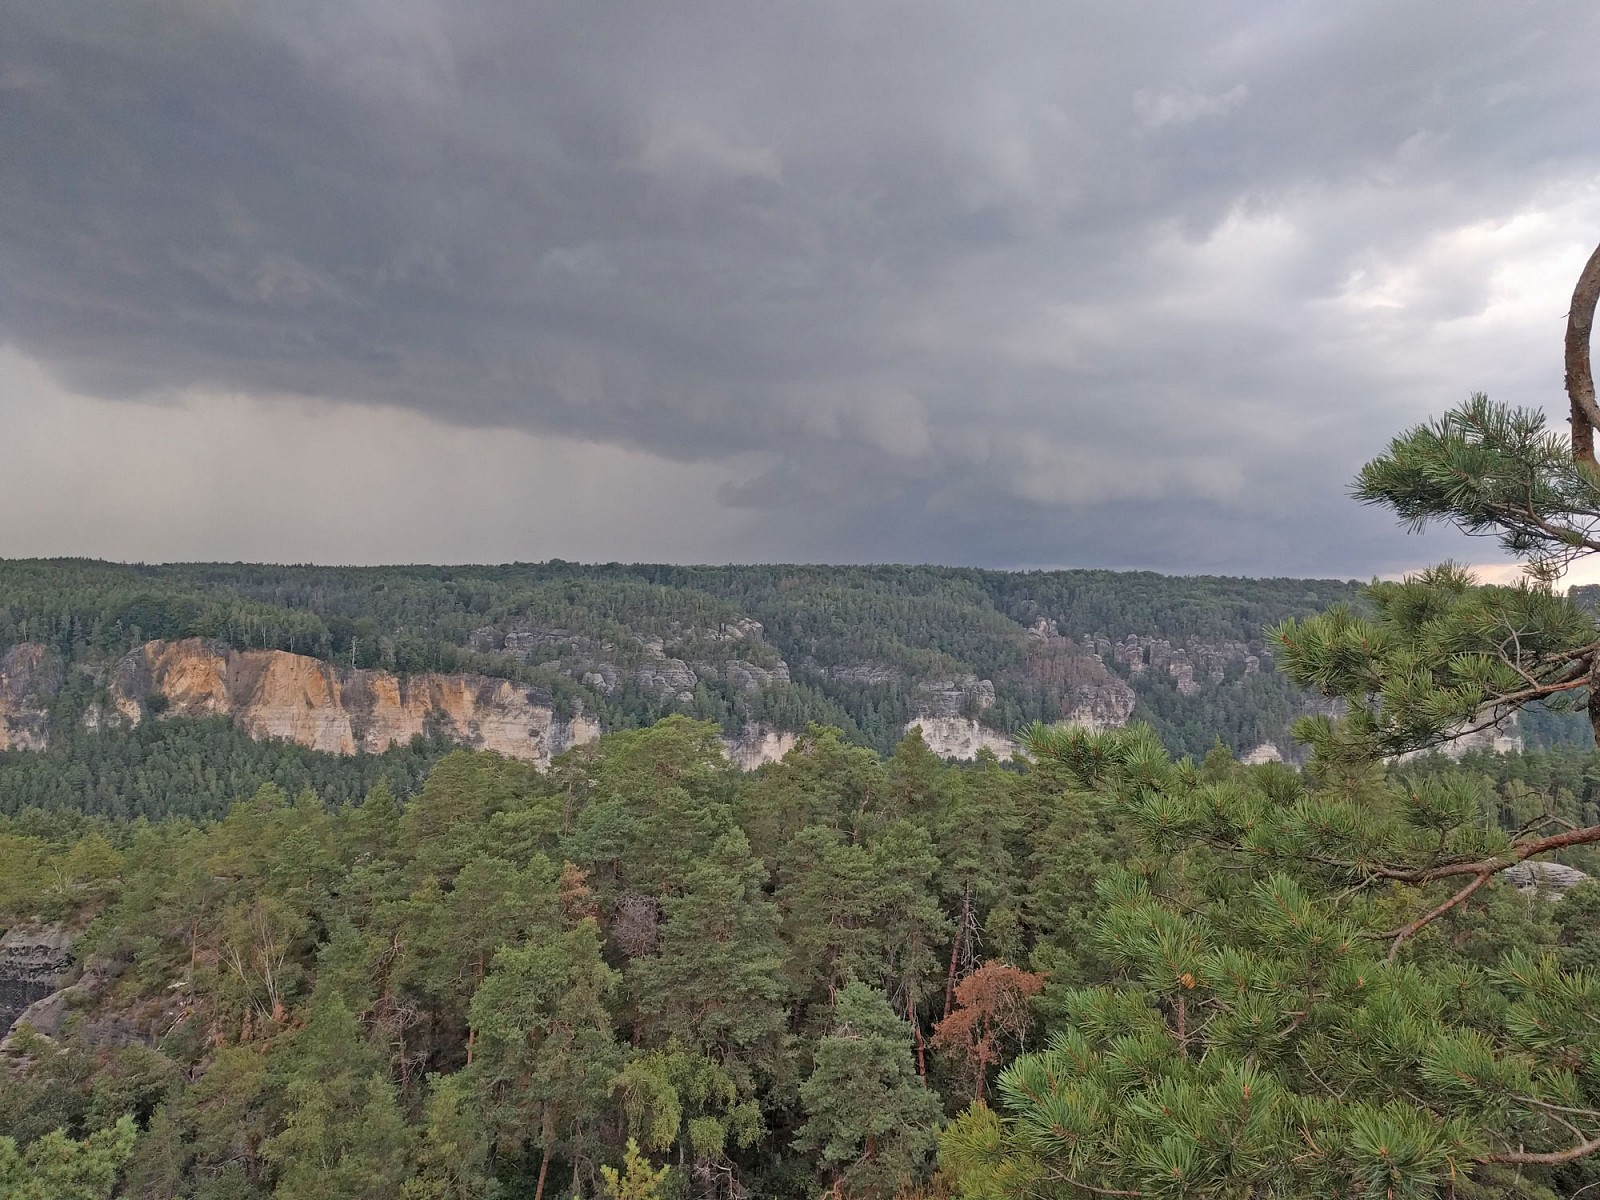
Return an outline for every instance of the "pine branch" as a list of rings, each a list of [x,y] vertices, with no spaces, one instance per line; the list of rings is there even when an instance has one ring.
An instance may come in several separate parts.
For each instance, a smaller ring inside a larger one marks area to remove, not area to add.
[[[1482,1163],[1493,1163],[1527,1165],[1561,1165],[1600,1151],[1600,1136],[1560,1151],[1543,1152],[1511,1151],[1481,1156],[1476,1160]]]
[[[1145,1194],[1139,1191],[1109,1189],[1087,1184],[1059,1172],[1050,1172],[1052,1179],[1097,1195],[1119,1197],[1140,1197]]]
[[[1405,941],[1442,915],[1461,904],[1482,887],[1493,877],[1494,871],[1486,869],[1477,874],[1472,881],[1439,906],[1392,933],[1392,940],[1387,956],[1388,961],[1393,962]]]
[[[1527,1096],[1516,1096],[1517,1102],[1557,1112],[1600,1119],[1600,1110],[1559,1105]]]

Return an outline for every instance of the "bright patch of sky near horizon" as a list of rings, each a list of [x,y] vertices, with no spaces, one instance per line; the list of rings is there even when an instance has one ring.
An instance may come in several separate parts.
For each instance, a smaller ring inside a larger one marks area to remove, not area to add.
[[[1590,133],[1600,12],[1580,3],[1158,5],[1158,9],[893,4],[565,6],[391,0],[327,7],[272,0],[247,6],[169,0],[149,8],[13,6],[0,25],[0,301],[0,554],[356,562],[480,560],[901,561],[1370,577],[1445,558],[1492,561],[1493,547],[1440,532],[1414,539],[1344,495],[1351,473],[1398,431],[1479,391],[1562,415],[1560,344],[1566,296],[1600,229],[1600,149]]]

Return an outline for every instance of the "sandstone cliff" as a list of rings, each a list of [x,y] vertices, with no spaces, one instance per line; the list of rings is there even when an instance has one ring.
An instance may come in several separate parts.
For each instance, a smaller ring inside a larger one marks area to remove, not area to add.
[[[799,738],[796,733],[760,724],[748,724],[738,737],[723,737],[722,742],[727,757],[740,769],[751,770],[764,764],[781,760],[796,744]]]
[[[212,640],[188,639],[177,642],[151,642],[123,657],[109,685],[113,702],[124,717],[137,723],[150,707],[188,717],[230,716],[251,736],[281,738],[330,753],[378,752],[420,734],[446,736],[469,746],[541,763],[570,746],[592,741],[600,735],[599,723],[581,714],[567,721],[557,717],[546,695],[501,679],[478,675],[419,674],[403,678],[386,671],[338,668],[322,660],[280,651],[237,650]]]
[[[1136,703],[1136,695],[1129,685],[1111,673],[1098,655],[1086,653],[1069,640],[1049,632],[1035,631],[1035,642],[1030,648],[1025,669],[1031,683],[1064,698],[1063,722],[1099,732],[1126,725]],[[972,760],[981,749],[989,749],[1004,761],[1020,753],[1016,741],[984,723],[981,716],[996,704],[995,683],[969,675],[923,681],[912,689],[912,716],[905,726],[906,733],[918,727],[931,750],[943,757]]]
[[[912,690],[913,715],[904,728],[907,733],[920,728],[924,740],[932,751],[942,757],[966,760],[974,759],[980,749],[988,748],[1003,760],[1013,758],[1018,748],[1011,739],[981,724],[975,715],[994,706],[996,695],[993,681],[963,674],[953,678],[927,680]]]
[[[24,643],[12,647],[0,656],[0,749],[44,749],[48,738],[48,702],[60,689],[64,680],[64,669],[60,659],[45,646],[34,643]]]
[[[971,718],[956,716],[926,716],[913,718],[905,727],[908,733],[914,729],[920,729],[924,740],[932,751],[941,757],[965,760],[973,760],[981,749],[990,749],[1000,760],[1009,760],[1017,755],[1019,748],[1013,740]]]
[[[35,925],[16,926],[0,937],[0,1038],[6,1034],[20,1015],[37,1002],[57,991],[73,959],[72,949],[73,937],[62,925]]]
[[[1126,724],[1137,702],[1137,695],[1132,687],[1108,668],[1103,656],[1090,640],[1080,644],[1055,632],[1053,625],[1042,621],[1032,629],[1026,664],[1026,676],[1031,684],[1061,698],[1064,722],[1099,731],[1120,727]]]

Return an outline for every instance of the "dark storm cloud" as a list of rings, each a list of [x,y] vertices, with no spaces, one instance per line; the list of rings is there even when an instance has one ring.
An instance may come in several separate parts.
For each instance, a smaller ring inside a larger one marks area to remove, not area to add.
[[[1593,6],[1573,3],[1090,5],[278,3],[13,6],[0,21],[0,336],[76,391],[116,400],[210,391],[410,408],[460,427],[521,429],[716,467],[721,506],[747,516],[748,539],[686,547],[681,556],[915,559],[1367,573],[1419,554],[1341,497],[1349,472],[1399,427],[1485,386],[1522,403],[1556,399],[1562,291],[1594,235]],[[619,476],[646,528],[675,519],[650,501],[650,480]],[[1529,258],[1552,265],[1553,292],[1510,269]]]

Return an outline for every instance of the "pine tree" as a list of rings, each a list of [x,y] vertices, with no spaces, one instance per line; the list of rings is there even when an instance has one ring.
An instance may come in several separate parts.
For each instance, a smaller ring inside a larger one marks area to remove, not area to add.
[[[722,1166],[730,1145],[749,1149],[765,1132],[759,1103],[741,1096],[737,1083],[721,1066],[705,1055],[690,1053],[674,1042],[665,1048],[634,1054],[613,1082],[612,1091],[621,1101],[630,1132],[650,1151],[665,1151],[677,1146],[679,1164]]]
[[[956,987],[954,1009],[935,1028],[932,1045],[955,1062],[960,1073],[972,1083],[975,1099],[982,1102],[990,1070],[1022,1045],[1033,1020],[1028,1003],[1043,988],[1043,978],[997,961],[979,967]]]
[[[296,1034],[287,1053],[287,1096],[291,1106],[283,1129],[264,1144],[262,1155],[277,1167],[278,1177],[274,1195],[291,1200],[384,1200],[395,1195],[409,1174],[413,1135],[406,1125],[397,1094],[381,1056],[363,1038],[355,1018],[338,997],[322,997],[313,1004],[307,1026]]]
[[[801,1086],[800,1099],[807,1116],[794,1145],[814,1155],[830,1174],[837,1195],[870,1198],[892,1197],[900,1185],[924,1174],[941,1114],[938,1095],[922,1085],[913,1062],[911,1028],[896,1016],[881,993],[854,980],[839,991],[832,1029],[818,1043],[811,1075]]]
[[[58,1130],[32,1142],[23,1152],[11,1137],[0,1137],[0,1196],[10,1200],[107,1200],[113,1193],[120,1171],[133,1150],[137,1135],[132,1117],[125,1117],[77,1142]]]
[[[654,1168],[641,1153],[636,1142],[631,1137],[627,1142],[622,1170],[607,1166],[601,1167],[602,1183],[607,1200],[664,1200],[669,1186],[668,1178],[672,1170],[668,1167]]]
[[[1384,1197],[1390,1200],[1444,1196],[1573,1194],[1600,1142],[1600,976],[1527,943],[1528,919],[1508,904],[1499,873],[1519,862],[1600,841],[1600,826],[1568,827],[1542,813],[1507,831],[1477,780],[1459,775],[1386,775],[1383,760],[1491,724],[1524,703],[1565,698],[1587,704],[1600,738],[1600,633],[1591,617],[1549,586],[1561,566],[1600,547],[1600,480],[1592,446],[1600,418],[1587,362],[1588,328],[1600,287],[1598,248],[1575,294],[1567,344],[1572,443],[1545,433],[1540,415],[1510,412],[1479,397],[1441,422],[1406,433],[1360,474],[1356,493],[1418,526],[1441,519],[1473,533],[1493,533],[1531,568],[1528,584],[1483,588],[1449,565],[1369,589],[1369,613],[1343,608],[1275,631],[1289,675],[1347,703],[1347,716],[1305,719],[1297,730],[1315,752],[1304,776],[1172,761],[1148,729],[1097,734],[1036,726],[1024,740],[1033,758],[1114,799],[1148,851],[1103,874],[1096,938],[1113,974],[1104,985],[1062,990],[1052,1004],[1064,1017],[1044,1051],[1020,1056],[998,1080],[999,1112],[976,1104],[944,1136],[941,1160],[960,1196]]]
[[[492,1130],[486,1116],[486,1099],[481,1093],[479,1080],[468,1072],[430,1077],[423,1124],[418,1145],[418,1172],[403,1186],[402,1200],[492,1200],[502,1192],[492,1173]]]
[[[736,831],[723,836],[682,881],[682,893],[664,902],[665,915],[658,952],[631,961],[627,980],[641,1016],[642,1035],[648,1045],[665,1046],[674,1038],[681,1046],[719,1059],[744,1091],[753,1091],[756,1077],[775,1071],[781,1055],[785,1016],[781,975],[784,954],[777,935],[778,909],[763,893],[765,873],[742,833]]]
[[[1141,870],[1107,870],[1096,938],[1115,975],[1108,985],[1065,990],[1053,1004],[1065,1017],[1044,1051],[1019,1057],[996,1084],[1002,1115],[978,1105],[945,1138],[942,1161],[964,1196],[1091,1195],[1090,1187],[1143,1196],[1229,1197],[1238,1195],[1433,1196],[1454,1180],[1491,1177],[1502,1163],[1531,1175],[1554,1172],[1600,1148],[1592,1130],[1600,1119],[1600,975],[1563,972],[1552,957],[1519,948],[1516,923],[1502,925],[1493,905],[1477,904],[1467,943],[1453,936],[1464,906],[1393,874],[1386,861],[1477,861],[1494,847],[1472,790],[1453,778],[1401,790],[1368,772],[1319,764],[1294,796],[1283,796],[1277,776],[1241,770],[1233,780],[1206,782],[1190,763],[1173,763],[1145,730],[1095,735],[1073,730],[1035,730],[1029,752],[1081,771],[1080,785],[1104,788],[1127,810],[1151,851]],[[1476,960],[1479,942],[1497,951],[1487,966]]]
[[[510,1141],[526,1136],[541,1152],[534,1200],[542,1200],[552,1160],[559,1154],[582,1152],[619,1064],[606,1001],[616,984],[616,974],[602,961],[599,928],[587,918],[562,935],[500,950],[493,969],[471,1000],[470,1015],[481,1049],[472,1069],[482,1082],[495,1108],[494,1122]]]

